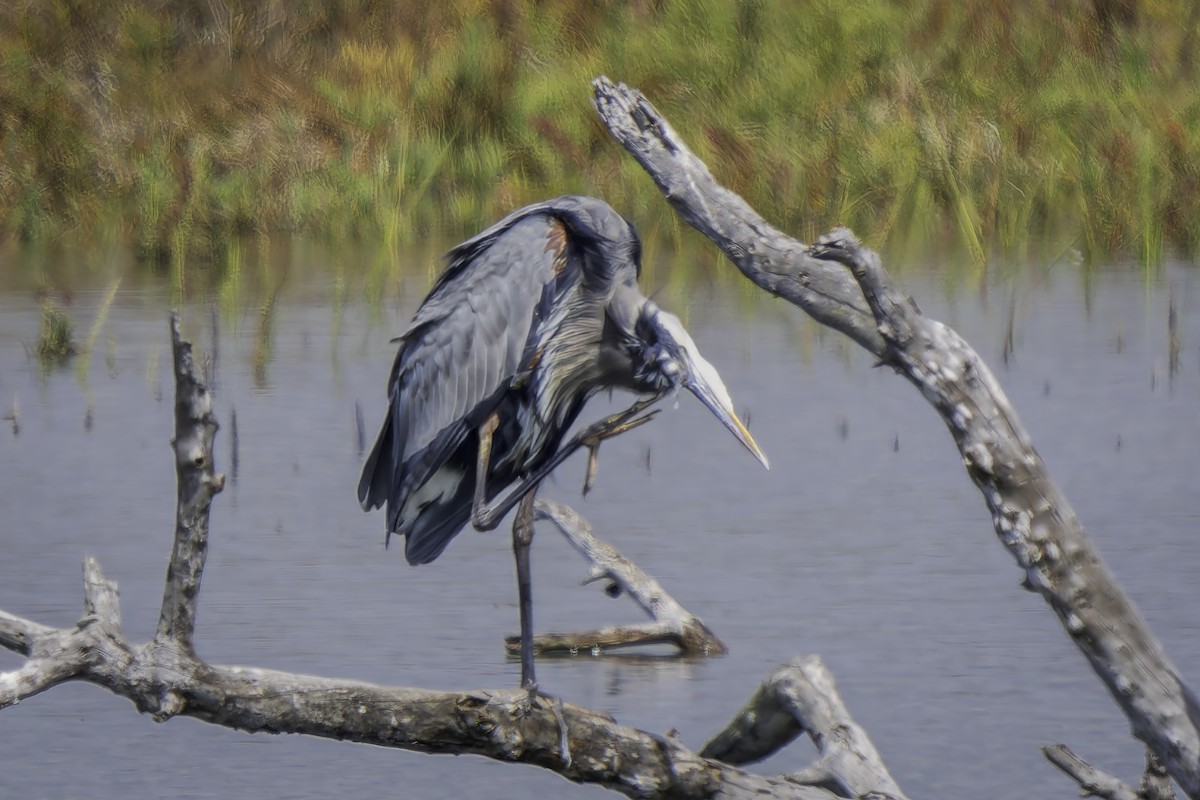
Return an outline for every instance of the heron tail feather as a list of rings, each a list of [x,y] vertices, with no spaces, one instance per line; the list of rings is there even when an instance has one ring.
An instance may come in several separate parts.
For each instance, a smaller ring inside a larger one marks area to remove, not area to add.
[[[381,507],[390,497],[394,467],[392,440],[392,416],[390,412],[385,418],[382,428],[364,465],[358,488],[358,498],[363,511],[369,511]]]

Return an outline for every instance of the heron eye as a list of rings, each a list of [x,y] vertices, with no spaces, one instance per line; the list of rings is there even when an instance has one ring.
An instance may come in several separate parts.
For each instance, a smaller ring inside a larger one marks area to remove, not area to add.
[[[672,359],[664,359],[661,366],[661,370],[666,377],[672,378],[676,376],[680,373],[680,366],[678,362]]]

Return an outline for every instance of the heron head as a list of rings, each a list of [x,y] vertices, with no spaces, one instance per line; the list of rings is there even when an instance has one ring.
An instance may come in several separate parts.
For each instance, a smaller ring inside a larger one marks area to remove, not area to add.
[[[721,422],[765,467],[769,467],[768,460],[734,411],[732,400],[716,369],[702,357],[695,343],[677,317],[660,309],[651,301],[646,300],[637,323],[637,335],[642,348],[642,357],[636,377],[639,382],[658,390],[685,388],[697,397]]]

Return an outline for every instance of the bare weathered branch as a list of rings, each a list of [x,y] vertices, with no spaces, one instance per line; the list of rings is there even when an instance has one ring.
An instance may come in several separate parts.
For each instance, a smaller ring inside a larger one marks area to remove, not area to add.
[[[0,611],[0,644],[27,657],[27,663],[15,670],[0,674],[0,709],[10,706],[59,684],[85,674],[97,650],[97,640],[115,628],[108,624],[110,619],[119,618],[115,585],[105,579],[94,559],[89,558],[85,564],[84,615],[73,629],[54,629]]]
[[[797,660],[776,670],[725,728],[706,744],[700,755],[733,764],[744,764],[762,760],[807,731],[822,755],[816,765],[790,776],[793,781],[831,788],[842,796],[857,797],[870,796],[900,798],[906,797],[887,769],[870,739],[845,708],[831,675],[819,658],[815,656]]]
[[[572,781],[598,784],[636,798],[795,798],[799,800],[832,800],[833,795],[821,789],[757,775],[697,755],[675,740],[620,725],[607,715],[518,689],[448,692],[392,687],[251,668],[209,665],[185,651],[156,644],[132,648],[119,631],[98,622],[39,635],[34,650],[46,654],[32,659],[21,668],[0,676],[0,708],[71,678],[101,684],[159,718],[179,714],[247,732],[296,733],[429,753],[475,754],[499,760],[545,767]],[[33,624],[15,617],[17,627],[33,629]],[[564,743],[573,757],[568,762],[563,757]]]
[[[121,627],[121,618],[117,585],[103,575],[98,562],[92,557],[87,557],[84,564],[84,609],[85,615],[98,618],[115,627]]]
[[[641,164],[682,219],[710,238],[751,281],[770,294],[779,296],[800,307],[818,321],[843,332],[871,352],[882,354],[885,347],[859,289],[849,274],[809,255],[804,245],[771,226],[739,196],[716,182],[705,164],[689,150],[664,117],[637,90],[601,77],[593,82],[595,105],[600,117],[617,141]]]
[[[156,637],[161,644],[171,640],[186,649],[191,650],[199,590],[207,551],[209,511],[213,497],[223,489],[224,476],[216,473],[213,461],[213,442],[218,426],[212,411],[212,397],[200,377],[192,356],[192,344],[180,338],[178,317],[172,313],[171,324],[176,390],[175,412],[176,434],[172,444],[176,458],[177,486],[177,521]]]
[[[1042,746],[1043,755],[1052,763],[1078,783],[1083,796],[1093,796],[1110,800],[1175,800],[1175,794],[1165,769],[1157,757],[1147,750],[1146,767],[1137,789],[1114,776],[1095,767],[1062,744]]]
[[[1129,599],[1100,560],[1069,503],[1053,481],[995,379],[975,352],[951,329],[922,315],[912,302],[894,290],[874,253],[862,247],[848,232],[838,232],[811,251],[770,227],[740,198],[719,185],[658,112],[637,90],[599,77],[594,83],[596,109],[611,133],[647,171],[684,219],[714,241],[748,278],[767,291],[785,297],[819,321],[846,334],[916,384],[951,429],[970,475],[985,498],[998,536],[1025,572],[1028,586],[1041,593],[1129,719],[1134,735],[1146,743],[1189,796],[1200,799],[1200,706]],[[839,262],[853,268],[840,276],[828,268]],[[852,271],[857,285],[846,285]]]
[[[31,654],[32,644],[36,639],[51,632],[52,628],[0,611],[0,646],[19,654],[27,656]]]
[[[1163,649],[1092,546],[1065,496],[1054,482],[991,370],[954,330],[923,315],[892,287],[875,253],[863,247],[848,231],[837,231],[812,250],[849,265],[862,287],[889,347],[886,361],[916,385],[940,414],[957,443],[968,473],[987,501],[998,536],[1025,571],[1026,586],[1042,594],[1132,723],[1134,734],[1174,768],[1171,773],[1190,796],[1200,796],[1200,731],[1191,715],[1191,694]]]
[[[1094,767],[1076,754],[1065,745],[1059,744],[1043,746],[1042,751],[1047,759],[1079,784],[1082,796],[1092,796],[1109,800],[1141,800],[1137,791],[1133,787],[1117,778]]]
[[[75,665],[64,662],[49,661],[44,659],[34,659],[27,662],[20,668],[0,674],[0,709],[16,704],[27,698],[40,693],[63,681],[71,679],[76,673]]]
[[[589,523],[570,507],[552,500],[539,499],[536,504],[537,518],[552,521],[572,545],[592,565],[587,582],[606,578],[633,600],[652,618],[653,622],[574,633],[553,633],[534,636],[534,648],[541,652],[584,652],[652,644],[675,644],[685,655],[719,655],[727,652],[727,648],[700,619],[690,613],[671,597],[658,582],[620,554],[613,546],[596,538]],[[506,645],[510,652],[520,651],[518,637],[506,637]]]

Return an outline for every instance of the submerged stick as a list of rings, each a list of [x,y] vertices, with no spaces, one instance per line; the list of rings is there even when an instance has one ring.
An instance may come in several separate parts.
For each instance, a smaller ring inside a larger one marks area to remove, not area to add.
[[[552,521],[568,541],[592,565],[585,583],[603,579],[609,580],[643,609],[653,622],[574,633],[553,633],[536,635],[533,641],[535,650],[541,652],[581,652],[597,654],[606,650],[642,645],[673,644],[685,655],[702,656],[726,654],[727,648],[700,619],[686,610],[666,592],[658,582],[620,554],[613,546],[596,538],[587,520],[565,504],[542,498],[535,504],[537,519]],[[506,637],[506,646],[510,652],[519,652],[519,638]]]

